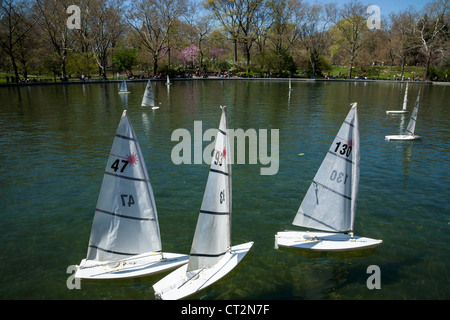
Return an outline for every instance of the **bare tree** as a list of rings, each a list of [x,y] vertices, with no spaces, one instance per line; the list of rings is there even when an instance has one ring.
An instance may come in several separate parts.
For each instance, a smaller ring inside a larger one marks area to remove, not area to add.
[[[234,61],[237,62],[237,44],[239,40],[242,43],[244,48],[246,59],[246,64],[249,68],[251,59],[251,49],[253,44],[256,40],[259,27],[265,22],[266,14],[268,8],[263,0],[206,0],[206,8],[210,9],[213,12],[225,31],[229,33],[234,43]]]
[[[27,55],[25,49],[27,48],[26,44],[30,42],[30,33],[37,20],[30,17],[30,8],[27,1],[19,0],[7,0],[0,2],[0,42],[3,49],[10,58],[14,71],[16,82],[19,78],[19,73],[17,65],[17,60],[20,56],[24,69],[23,77],[27,78],[26,59]]]
[[[400,60],[401,68],[401,76],[403,76],[405,64],[408,57],[420,44],[417,40],[416,33],[416,29],[418,18],[417,14],[411,6],[409,8],[398,13],[393,13],[390,15],[391,25],[388,31],[389,38],[388,36],[390,51]]]
[[[92,19],[90,23],[91,35],[92,33],[91,44],[93,53],[103,79],[107,79],[106,70],[107,72],[108,58],[108,53],[110,49],[120,36],[123,31],[120,12],[122,8],[122,1],[118,0],[94,0],[91,9]]]
[[[140,0],[132,3],[126,18],[132,29],[138,35],[141,44],[150,51],[153,62],[153,72],[157,75],[158,67],[158,62],[163,53],[163,50],[167,44],[171,30],[174,26],[175,21],[186,9],[186,0]]]
[[[301,27],[298,22],[298,18],[301,14],[301,2],[298,0],[274,0],[269,3],[272,20],[270,27],[271,39],[273,41],[276,52],[280,52],[284,47],[287,51],[293,46],[300,37]]]
[[[66,77],[66,60],[67,56],[74,45],[74,37],[69,32],[67,25],[67,8],[72,4],[73,0],[36,0],[36,14],[42,18],[39,20],[39,24],[43,30],[45,35],[47,44],[51,47],[58,58],[61,68],[61,73],[62,77]]]
[[[446,46],[448,46],[449,30],[449,0],[434,0],[426,5],[423,17],[420,20],[417,27],[418,36],[422,44],[422,50],[424,51],[426,58],[426,67],[424,77],[426,80],[428,77],[428,72],[433,54],[439,53],[443,54]]]
[[[327,16],[330,8],[327,4],[327,6],[322,6],[317,4],[311,5],[307,3],[303,3],[299,11],[297,19],[297,24],[300,30],[299,37],[308,54],[309,63],[312,71],[312,75],[316,75],[320,57],[324,52],[327,41],[327,35],[326,31],[331,17]]]

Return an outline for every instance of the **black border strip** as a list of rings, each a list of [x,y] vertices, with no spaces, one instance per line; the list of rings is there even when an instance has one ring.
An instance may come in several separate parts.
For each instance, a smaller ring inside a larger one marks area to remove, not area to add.
[[[96,211],[102,213],[106,214],[123,218],[142,221],[146,221],[153,220],[148,218],[133,217],[119,214],[96,208]]]
[[[210,171],[213,172],[222,174],[228,176],[229,174],[225,172],[219,170],[213,169],[211,167]]]
[[[200,210],[200,213],[208,214],[217,215],[229,215],[229,212],[218,212],[214,211]]]
[[[138,255],[139,254],[133,253],[126,253],[120,252],[104,249],[94,245],[89,245],[90,248],[94,248],[94,249],[109,253],[121,255],[130,256]]]
[[[120,178],[126,179],[128,180],[144,182],[150,182],[146,179],[143,179],[139,178],[129,177],[122,175],[120,175],[106,171],[105,170],[105,174]]]

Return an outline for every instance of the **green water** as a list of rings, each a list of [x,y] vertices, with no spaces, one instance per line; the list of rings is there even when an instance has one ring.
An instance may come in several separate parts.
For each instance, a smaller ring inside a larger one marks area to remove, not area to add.
[[[233,245],[254,240],[254,246],[239,266],[224,279],[197,295],[192,299],[449,299],[450,187],[448,174],[450,170],[450,87],[410,84],[408,110],[412,110],[419,87],[423,90],[416,131],[424,137],[421,141],[407,142],[384,141],[384,135],[399,134],[401,125],[406,128],[409,116],[385,115],[386,110],[400,109],[405,85],[389,83],[295,82],[289,97],[287,81],[185,81],[175,82],[168,91],[164,83],[153,83],[159,109],[155,111],[139,106],[146,83],[129,83],[129,95],[120,97],[117,83],[0,88],[0,244],[0,299],[155,299],[152,285],[164,275],[114,281],[81,281],[81,289],[68,290],[68,267],[79,263],[86,255],[92,219],[107,159],[122,111],[126,107],[139,140],[155,194],[164,251],[189,253],[209,168],[208,164],[174,165],[170,155],[177,141],[170,141],[174,129],[183,128],[194,134],[194,121],[202,121],[204,131],[218,126],[221,105],[227,105],[229,128],[279,129],[279,169],[276,175],[260,175],[262,163],[233,165]],[[350,102],[358,101],[361,142],[361,173],[355,234],[384,240],[383,244],[375,249],[355,253],[301,255],[298,251],[274,249],[274,236],[277,231],[296,228],[291,223],[308,187],[349,109]],[[366,284],[370,264],[380,267],[381,289],[369,290]]]

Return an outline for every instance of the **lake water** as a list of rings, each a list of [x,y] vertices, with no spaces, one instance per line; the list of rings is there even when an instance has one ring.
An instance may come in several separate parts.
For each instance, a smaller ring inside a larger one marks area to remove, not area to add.
[[[120,97],[117,83],[100,84],[15,87],[0,88],[0,218],[0,299],[155,299],[152,285],[164,275],[114,281],[81,281],[81,289],[68,290],[66,281],[71,274],[66,272],[69,266],[78,264],[86,255],[93,215],[109,152],[123,109],[127,109],[140,143],[155,194],[164,251],[188,254],[202,199],[209,168],[208,164],[174,165],[170,154],[179,141],[170,141],[174,129],[184,128],[194,135],[194,121],[202,121],[202,129],[217,128],[220,117],[220,105],[227,105],[229,128],[279,130],[279,169],[276,175],[260,175],[262,163],[233,165],[233,245],[254,240],[254,246],[239,266],[224,279],[192,298],[201,299],[450,299],[449,263],[450,259],[450,160],[450,86],[410,84],[408,110],[412,110],[419,88],[422,92],[416,131],[424,139],[412,142],[385,141],[384,135],[400,133],[401,127],[405,128],[410,116],[386,115],[385,110],[401,109],[405,84],[361,82],[294,82],[290,95],[287,81],[240,80],[212,81],[175,81],[169,91],[163,82],[154,83],[155,98],[160,108],[154,111],[140,106],[145,82],[128,83],[130,94]],[[356,101],[358,105],[361,146],[361,178],[354,234],[383,240],[383,244],[375,249],[352,253],[306,254],[294,250],[274,250],[274,236],[277,231],[299,229],[291,224],[302,200],[333,139],[349,110],[349,104]],[[366,282],[370,275],[366,269],[372,265],[379,266],[381,289],[368,290]]]

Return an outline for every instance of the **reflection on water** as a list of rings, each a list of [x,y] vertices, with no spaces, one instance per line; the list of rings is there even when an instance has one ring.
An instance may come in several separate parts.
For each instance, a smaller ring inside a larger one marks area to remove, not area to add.
[[[219,105],[227,105],[230,129],[279,129],[280,155],[279,172],[272,176],[260,176],[260,165],[233,165],[233,244],[255,240],[255,245],[240,266],[229,276],[194,298],[196,299],[448,299],[448,277],[450,221],[449,188],[450,130],[449,89],[445,86],[422,86],[422,97],[416,130],[424,139],[412,142],[385,141],[383,136],[405,130],[410,115],[386,115],[385,110],[400,109],[405,85],[392,83],[336,82],[292,82],[291,92],[286,81],[233,81],[174,81],[170,87],[161,82],[154,82],[155,103],[161,108],[155,110],[140,106],[146,82],[128,82],[129,94],[119,96],[117,83],[0,88],[0,127],[2,131],[0,138],[0,206],[2,217],[0,232],[2,246],[0,272],[1,282],[0,297],[16,299],[154,299],[151,285],[164,275],[117,281],[96,282],[82,281],[81,290],[68,290],[66,268],[85,258],[94,210],[106,162],[122,111],[127,108],[143,152],[155,195],[164,250],[170,252],[189,252],[208,173],[209,165],[173,165],[170,152],[178,142],[170,140],[174,129],[185,128],[193,135],[195,121],[202,121],[203,131],[217,127],[220,115]],[[375,250],[346,254],[303,254],[296,251],[274,249],[274,236],[277,231],[296,228],[291,223],[306,191],[352,103],[356,101],[358,105],[361,139],[361,177],[355,228],[355,234],[383,239],[383,244]],[[366,268],[377,264],[381,271],[381,290],[368,290]],[[414,83],[409,86],[409,96],[416,96],[420,85]],[[414,99],[409,99],[408,110],[412,110]]]

